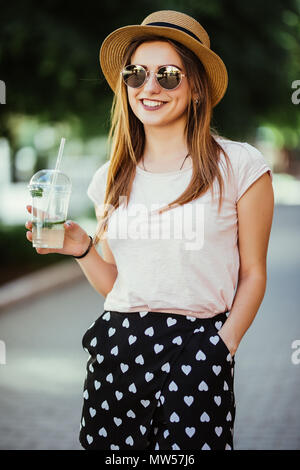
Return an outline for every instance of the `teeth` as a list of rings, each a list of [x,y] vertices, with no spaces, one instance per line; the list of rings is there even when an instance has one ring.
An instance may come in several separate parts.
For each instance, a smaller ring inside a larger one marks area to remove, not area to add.
[[[143,100],[143,104],[149,107],[155,107],[159,106],[164,103],[161,101],[153,101],[145,99]]]

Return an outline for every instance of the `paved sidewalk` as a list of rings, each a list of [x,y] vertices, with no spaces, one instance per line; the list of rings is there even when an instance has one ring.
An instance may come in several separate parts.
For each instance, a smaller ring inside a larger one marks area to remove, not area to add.
[[[95,292],[85,279],[78,278],[61,288],[45,292],[41,297],[34,297],[3,310],[0,315],[0,339],[6,342],[7,364],[0,367],[0,449],[81,449],[78,438],[83,386],[87,353],[82,349],[81,340],[85,331],[103,310],[103,298]],[[266,294],[255,321],[244,337],[236,355],[235,386],[237,409],[235,431],[235,449],[300,449],[300,365],[293,364],[291,360],[293,340],[300,339],[299,291],[300,279],[300,253],[299,248],[300,206],[276,206],[268,259],[268,284]]]

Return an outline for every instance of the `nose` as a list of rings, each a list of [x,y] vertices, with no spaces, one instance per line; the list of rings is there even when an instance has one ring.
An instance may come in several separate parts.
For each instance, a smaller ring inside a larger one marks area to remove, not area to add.
[[[159,85],[156,79],[155,72],[149,70],[148,75],[146,82],[144,86],[144,90],[154,93],[159,93],[161,90]]]

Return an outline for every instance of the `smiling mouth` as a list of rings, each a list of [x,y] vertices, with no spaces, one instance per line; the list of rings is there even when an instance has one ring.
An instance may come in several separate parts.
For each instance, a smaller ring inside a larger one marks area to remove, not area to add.
[[[155,100],[142,99],[141,102],[145,110],[155,110],[159,109],[164,106],[167,102],[166,102]]]

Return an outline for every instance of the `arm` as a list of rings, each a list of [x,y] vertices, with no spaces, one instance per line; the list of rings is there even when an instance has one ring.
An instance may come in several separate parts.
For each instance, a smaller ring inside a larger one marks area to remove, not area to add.
[[[105,297],[112,289],[118,273],[116,263],[107,243],[106,238],[101,242],[104,255],[102,258],[93,245],[85,257],[80,259],[76,259],[87,279],[95,290]],[[90,243],[90,239],[88,235],[76,222],[69,221],[64,224],[65,231],[64,244],[63,249],[40,248],[36,248],[37,253],[43,255],[51,253],[57,253],[67,255],[79,256],[85,252]],[[25,225],[28,230],[25,235],[28,241],[32,242],[32,221],[27,221]],[[27,206],[28,213],[32,213],[32,206]]]
[[[106,297],[107,295],[112,289],[118,273],[116,265],[108,262],[103,259],[93,245],[89,252],[84,258],[76,260],[92,287],[103,296]]]
[[[111,291],[118,274],[116,263],[113,255],[110,249],[106,239],[101,242],[103,257],[101,257],[93,245],[89,252],[84,258],[76,260],[91,285],[104,297]],[[97,211],[97,206],[95,206],[96,217],[99,221],[99,215]]]
[[[240,260],[239,280],[233,304],[228,318],[220,330],[219,333],[230,351],[231,355],[234,355],[242,338],[252,323],[257,313],[264,296],[266,288],[267,276],[267,270],[266,266],[267,252],[273,216],[274,206],[274,194],[271,180],[269,175],[265,173],[252,184],[239,200],[237,204],[238,220],[238,241]]]

